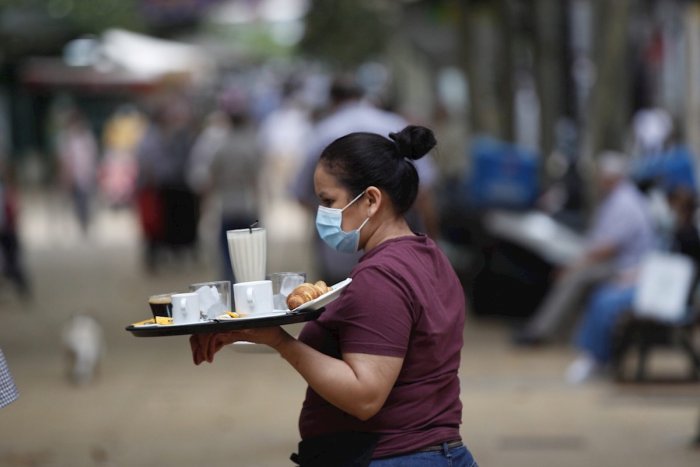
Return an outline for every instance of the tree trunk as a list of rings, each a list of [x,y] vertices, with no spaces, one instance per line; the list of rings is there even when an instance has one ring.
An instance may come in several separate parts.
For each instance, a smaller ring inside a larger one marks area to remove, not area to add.
[[[600,29],[594,32],[594,36],[597,41],[595,51],[595,59],[597,78],[592,90],[584,124],[585,129],[581,154],[586,160],[590,160],[603,149],[623,149],[624,138],[629,116],[628,108],[629,102],[626,83],[627,77],[626,49],[628,21],[631,0],[617,0],[613,2],[605,0],[595,0],[595,18],[594,25],[600,25]]]
[[[535,34],[536,68],[535,72],[538,96],[540,101],[540,144],[541,152],[545,160],[552,152],[555,147],[555,129],[558,119],[565,114],[563,103],[567,77],[567,70],[565,62],[564,8],[561,0],[537,0],[535,4],[534,18]]]
[[[700,80],[700,2],[695,2],[688,7],[685,17],[686,51],[686,65],[687,69],[686,78],[685,119],[685,123],[686,141],[695,156],[695,161],[696,167],[700,165],[699,154],[700,156],[700,88],[697,84]],[[696,168],[696,177],[700,175]]]
[[[506,94],[511,96],[510,100],[512,103],[512,90],[499,86],[499,63],[502,57],[502,49],[500,45],[498,22],[499,16],[496,2],[488,2],[471,0],[467,2],[459,2],[460,14],[460,33],[463,45],[461,61],[468,77],[471,125],[475,135],[484,134],[504,139],[510,132],[503,116],[507,112],[502,108],[502,104],[507,97],[501,97]]]
[[[507,141],[515,141],[515,94],[516,90],[515,81],[515,41],[519,40],[516,30],[515,18],[513,10],[508,0],[498,0],[496,13],[498,37],[497,47],[500,43],[500,55],[499,66],[496,71],[497,86],[496,95],[499,101],[501,132],[502,137]]]

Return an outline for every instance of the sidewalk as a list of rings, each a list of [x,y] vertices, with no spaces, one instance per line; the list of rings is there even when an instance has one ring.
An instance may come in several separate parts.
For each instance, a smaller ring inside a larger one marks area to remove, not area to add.
[[[184,289],[190,283],[211,279],[216,271],[211,255],[206,254],[198,261],[175,262],[153,277],[141,269],[138,229],[130,212],[101,212],[91,238],[83,239],[71,230],[70,212],[55,199],[33,196],[26,198],[22,221],[27,261],[36,293],[31,303],[22,303],[6,283],[0,283],[0,343],[22,396],[0,412],[0,466],[155,466],[186,467],[251,466],[271,467],[292,465],[287,459],[298,441],[296,421],[306,384],[276,354],[221,351],[213,365],[193,366],[186,337],[137,338],[124,331],[125,325],[149,316],[146,298],[151,293]],[[481,466],[571,467],[645,465],[700,466],[700,451],[688,446],[695,433],[700,407],[700,385],[650,386],[620,386],[602,381],[578,387],[566,386],[562,375],[573,354],[566,346],[524,351],[508,346],[509,329],[503,322],[468,320],[462,366],[463,436]],[[60,329],[74,312],[91,312],[105,328],[107,353],[98,379],[92,384],[75,388],[64,378],[65,360],[60,341]],[[306,242],[270,245],[270,270],[311,270]]]

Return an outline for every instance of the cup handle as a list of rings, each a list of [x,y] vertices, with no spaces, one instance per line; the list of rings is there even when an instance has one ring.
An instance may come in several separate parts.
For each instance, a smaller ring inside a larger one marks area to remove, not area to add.
[[[179,298],[177,301],[173,300],[173,314],[172,312],[173,317],[182,317],[185,312],[186,314],[186,298]]]
[[[246,290],[247,302],[252,306],[250,307],[254,307],[255,303],[253,292],[253,288],[252,287],[248,287]]]

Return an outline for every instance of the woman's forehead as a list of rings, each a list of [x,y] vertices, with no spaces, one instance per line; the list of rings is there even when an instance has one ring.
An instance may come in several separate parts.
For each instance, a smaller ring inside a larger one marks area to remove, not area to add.
[[[337,178],[326,169],[323,164],[318,164],[314,173],[314,183],[317,193],[320,190],[331,190],[335,191],[343,188],[338,181]]]

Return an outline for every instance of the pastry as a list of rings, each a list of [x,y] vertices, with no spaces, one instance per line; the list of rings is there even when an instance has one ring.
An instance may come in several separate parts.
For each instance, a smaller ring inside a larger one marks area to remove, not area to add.
[[[333,290],[323,281],[318,281],[315,283],[305,283],[301,284],[294,289],[292,291],[287,297],[287,305],[290,310],[292,310],[307,302],[319,297],[324,294]]]
[[[324,281],[320,280],[313,285],[323,294],[332,291],[332,288],[327,285]]]

